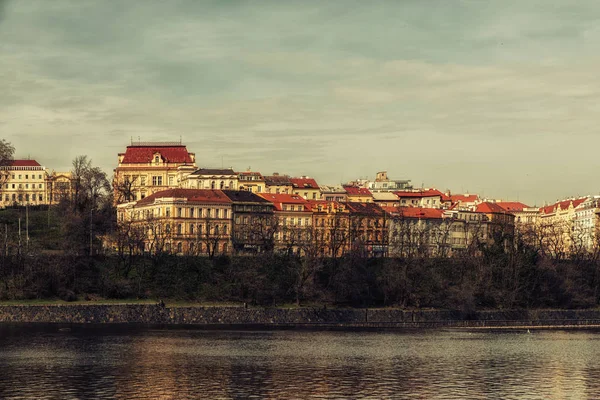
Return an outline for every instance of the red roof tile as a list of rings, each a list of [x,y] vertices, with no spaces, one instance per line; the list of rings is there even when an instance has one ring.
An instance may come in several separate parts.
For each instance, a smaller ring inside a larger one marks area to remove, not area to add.
[[[127,146],[122,163],[124,164],[128,164],[151,163],[153,159],[154,154],[159,153],[165,162],[172,163],[194,163],[185,145],[171,146],[161,146],[157,145],[151,146],[133,146]]]
[[[472,195],[451,195],[450,198],[453,203],[460,202],[467,203],[471,203],[475,202],[479,199],[478,195],[474,194]]]
[[[478,204],[475,210],[475,212],[484,213],[500,213],[505,214],[508,212],[503,208],[495,203],[488,202],[484,202],[479,204]]]
[[[509,212],[518,212],[523,211],[524,208],[528,208],[530,207],[525,204],[520,202],[498,202],[494,203],[501,207],[505,210]]]
[[[438,209],[427,208],[415,207],[393,207],[396,211],[394,214],[392,211],[392,215],[398,215],[404,218],[409,218],[432,219],[442,219],[443,217],[444,210]]]
[[[571,200],[566,200],[562,201],[540,208],[540,212],[544,214],[549,214],[555,212],[558,207],[559,207],[559,205],[561,210],[565,210],[569,208],[569,207],[572,202],[574,208],[584,202],[587,198],[583,198],[579,199]]]
[[[283,204],[301,204],[305,206],[304,211],[310,211],[310,206],[308,201],[297,195],[291,194],[274,194],[262,193],[258,195],[265,199],[274,204],[276,211],[283,211]]]
[[[372,196],[372,194],[367,188],[363,188],[355,186],[344,186],[345,191],[349,194],[347,195],[356,196]]]
[[[319,189],[319,187],[317,183],[314,179],[310,178],[291,178],[289,179],[294,189]]]
[[[20,159],[22,160],[8,160],[3,163],[3,165],[7,166],[20,167],[27,167],[42,166],[35,160],[26,160]]]
[[[223,204],[231,203],[231,201],[221,190],[199,189],[167,189],[169,190],[160,191],[152,194],[137,202],[137,205],[147,205],[153,203],[156,199],[165,198],[170,198],[185,199],[189,202],[216,203],[225,203]]]

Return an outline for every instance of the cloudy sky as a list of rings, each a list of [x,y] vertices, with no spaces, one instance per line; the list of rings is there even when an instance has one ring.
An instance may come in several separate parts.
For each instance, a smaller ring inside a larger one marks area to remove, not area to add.
[[[32,157],[51,169],[68,170],[73,157],[85,153],[111,176],[118,154],[134,137],[147,141],[182,140],[197,156],[198,166],[232,166],[236,169],[311,175],[328,185],[387,170],[392,178],[411,179],[414,184],[540,204],[568,196],[599,193],[600,50],[600,3],[596,0],[571,2],[547,0],[481,1],[440,0],[368,1],[272,1],[0,0],[0,136],[14,143],[19,157]]]

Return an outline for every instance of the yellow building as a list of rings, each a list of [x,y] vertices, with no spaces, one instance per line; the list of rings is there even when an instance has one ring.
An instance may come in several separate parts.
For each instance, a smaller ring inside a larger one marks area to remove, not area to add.
[[[125,203],[117,206],[118,225],[116,245],[118,249],[134,246],[137,252],[159,253],[163,252],[181,254],[214,256],[220,254],[227,254],[231,252],[231,240],[232,202],[221,190],[183,189],[170,189],[152,194],[136,202]]]
[[[254,193],[266,193],[266,186],[264,177],[258,172],[248,171],[238,173],[238,190],[248,191]]]
[[[320,188],[315,180],[306,176],[303,176],[299,178],[289,178],[293,189],[293,193],[302,197],[306,200],[321,200],[321,195]]]
[[[188,151],[185,145],[178,142],[165,142],[151,143],[140,142],[127,146],[126,152],[118,154],[118,166],[114,171],[113,190],[116,204],[142,199],[149,195],[166,189],[179,187],[181,180],[187,175],[197,170],[195,162],[195,154]]]
[[[287,175],[281,175],[278,173],[274,173],[270,176],[264,176],[265,183],[266,189],[266,193],[279,194],[289,194],[293,193],[293,186],[289,176]]]
[[[47,169],[34,160],[10,160],[0,167],[0,171],[2,171],[3,178],[0,190],[0,207],[6,207],[12,205],[37,205],[48,204],[48,199],[46,189],[48,174]]]

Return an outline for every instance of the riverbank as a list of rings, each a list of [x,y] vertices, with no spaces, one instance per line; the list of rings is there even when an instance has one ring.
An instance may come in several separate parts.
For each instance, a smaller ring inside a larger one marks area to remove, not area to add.
[[[0,323],[48,323],[71,324],[116,324],[185,325],[216,329],[242,328],[255,329],[290,329],[313,328],[318,329],[337,328],[392,329],[415,328],[473,328],[496,329],[523,328],[531,329],[542,328],[567,328],[600,327],[600,310],[527,310],[463,312],[457,311],[383,309],[336,309],[314,308],[261,308],[238,306],[163,306],[156,304],[55,304],[51,305],[0,305]]]

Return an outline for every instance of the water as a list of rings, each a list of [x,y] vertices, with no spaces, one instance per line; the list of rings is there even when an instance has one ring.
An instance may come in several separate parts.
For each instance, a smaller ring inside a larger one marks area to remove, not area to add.
[[[60,329],[54,325],[0,326],[0,399],[244,399],[248,398],[287,399],[300,398],[337,399],[355,398],[361,399],[600,399],[600,332],[586,331],[483,332],[479,331],[341,332],[275,331],[262,332],[179,330],[165,330],[117,327]]]

